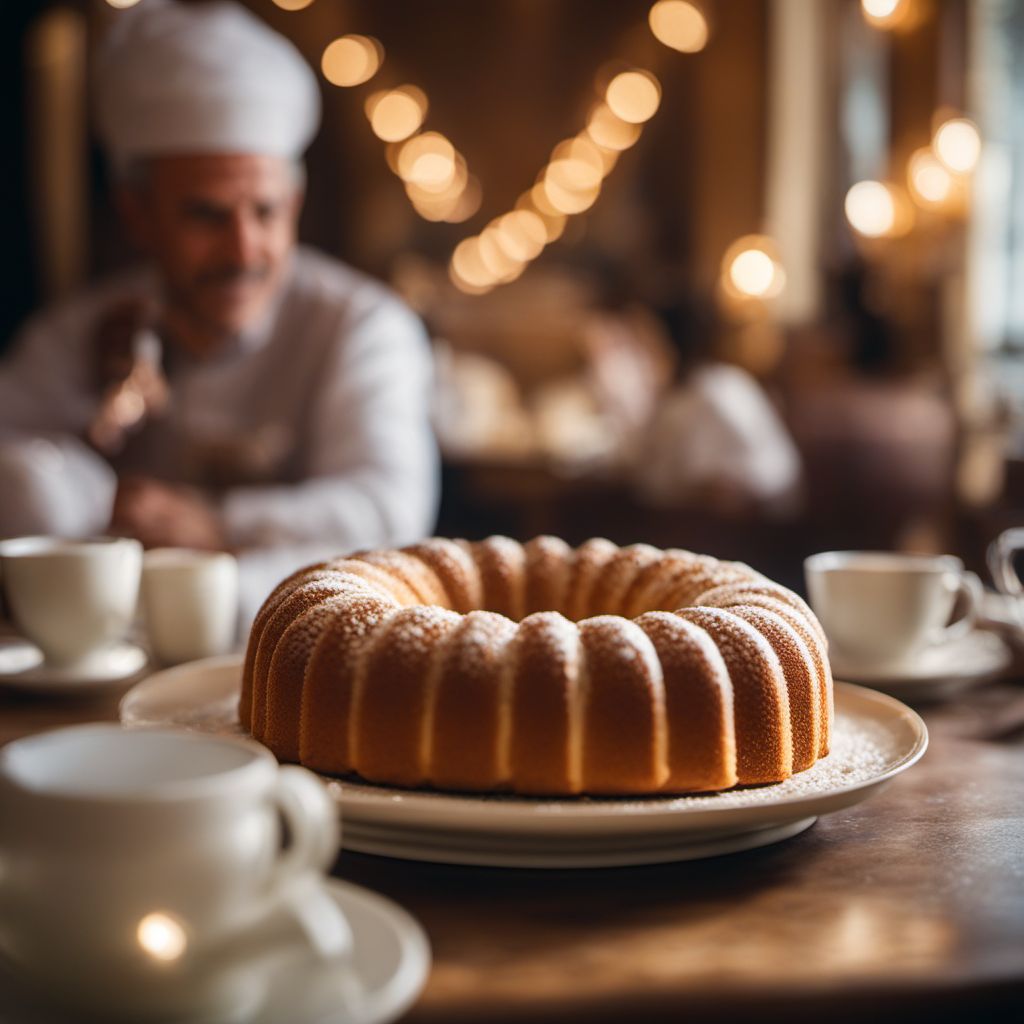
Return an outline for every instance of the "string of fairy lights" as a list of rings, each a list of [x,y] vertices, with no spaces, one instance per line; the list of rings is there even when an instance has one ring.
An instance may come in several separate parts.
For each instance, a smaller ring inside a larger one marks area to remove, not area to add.
[[[622,68],[600,87],[580,133],[557,143],[532,185],[519,196],[513,208],[493,217],[482,231],[457,243],[448,269],[454,285],[468,294],[481,294],[518,279],[532,261],[564,233],[568,219],[591,208],[622,153],[638,142],[644,125],[656,114],[661,100],[661,85],[653,73],[641,67]],[[430,104],[424,89],[411,84],[372,93],[363,106],[372,130],[387,146],[388,165],[403,182],[407,196],[418,214],[428,220],[462,223],[479,211],[483,188],[451,141],[438,131],[423,130]],[[381,70],[385,54],[379,41],[362,35],[346,35],[332,41],[325,49],[320,64],[325,78],[334,85],[347,88],[366,84]],[[647,13],[650,32],[663,44],[682,53],[698,53],[708,42],[708,21],[698,3],[687,0],[658,0]],[[285,10],[300,10],[312,0],[273,0]]]
[[[467,294],[483,294],[517,279],[538,256],[564,233],[569,218],[584,213],[596,203],[620,156],[639,141],[644,127],[661,105],[661,86],[653,71],[629,66],[601,81],[581,132],[556,144],[533,184],[519,196],[512,209],[493,217],[481,232],[466,237],[454,247],[448,267],[453,284]],[[452,141],[440,132],[425,127],[431,104],[424,89],[411,83],[370,92],[362,106],[372,131],[384,144],[388,167],[402,182],[409,201],[419,216],[431,222],[464,223],[480,210],[484,188]],[[858,180],[845,194],[844,215],[857,235],[868,240],[904,237],[914,228],[915,208],[954,217],[966,210],[970,180],[980,158],[982,142],[976,126],[968,118],[938,114],[930,145],[912,152],[905,167],[906,186],[895,180]],[[720,283],[724,296],[735,304],[762,303],[780,294],[787,280],[774,239],[764,235],[745,235],[728,247],[722,259]],[[339,88],[353,88],[371,83],[385,65],[385,48],[373,37],[353,33],[331,40],[322,53],[320,68],[325,79]],[[710,41],[709,20],[699,0],[658,0],[648,10],[647,27],[658,42],[682,54],[699,53]],[[861,13],[869,25],[882,31],[902,31],[914,27],[923,10],[920,0],[861,0]],[[314,0],[272,0],[281,9],[294,12],[307,8]],[[140,0],[106,0],[109,5],[123,10]]]

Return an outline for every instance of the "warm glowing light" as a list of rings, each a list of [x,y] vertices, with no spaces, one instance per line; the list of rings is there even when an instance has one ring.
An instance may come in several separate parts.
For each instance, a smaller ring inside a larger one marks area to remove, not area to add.
[[[550,244],[557,240],[561,237],[565,230],[568,220],[567,216],[563,214],[555,214],[551,215],[538,211],[538,215],[544,223],[546,234],[546,244]]]
[[[892,27],[903,16],[906,0],[861,0],[862,11],[866,20],[877,27],[886,28]]]
[[[933,149],[946,168],[954,174],[965,175],[974,170],[980,157],[981,141],[977,128],[969,119],[957,118],[944,122],[936,132],[933,141]]]
[[[401,173],[399,167],[399,159],[404,143],[390,143],[385,146],[385,158],[389,168],[395,175],[401,177]]]
[[[449,276],[454,285],[461,291],[467,294],[474,295],[483,295],[493,290],[494,285],[475,286],[460,276],[454,265],[449,264]]]
[[[553,160],[546,169],[544,178],[545,182],[552,182],[564,189],[571,191],[589,192],[599,188],[603,176],[601,164],[596,166],[581,159],[573,157]]]
[[[656,111],[660,103],[661,90],[656,78],[648,72],[637,70],[619,73],[609,84],[605,97],[608,106],[614,114],[622,120],[634,124],[640,124],[650,119]]]
[[[560,217],[565,216],[551,201],[548,197],[544,187],[544,183],[542,178],[531,190],[529,194],[531,206],[545,216]]]
[[[519,262],[527,262],[538,257],[547,242],[547,232],[543,221],[536,213],[525,210],[517,210],[504,215],[495,223],[497,243],[512,260]]]
[[[465,187],[451,212],[444,219],[449,223],[462,223],[477,213],[482,203],[482,185],[476,176],[470,174]]]
[[[478,285],[473,283],[462,277],[453,259],[449,264],[449,276],[454,285],[462,292],[471,295],[482,295],[492,291],[496,283],[492,279],[488,284]]]
[[[482,189],[476,176],[468,176],[464,186],[458,194],[449,195],[444,193],[440,198],[416,189],[416,186],[407,185],[406,189],[417,212],[426,219],[451,223],[461,223],[473,216],[479,210],[482,200]]]
[[[684,0],[659,0],[650,10],[648,18],[651,31],[660,42],[683,53],[695,53],[704,48],[708,39],[708,25],[703,13],[695,5]]]
[[[184,929],[178,921],[164,913],[155,912],[147,915],[140,921],[137,930],[137,939],[141,947],[155,959],[169,961],[178,959],[186,949],[187,941]]]
[[[722,261],[722,283],[725,293],[734,303],[749,304],[750,300],[762,300],[774,298],[780,294],[785,285],[786,276],[778,256],[777,245],[770,237],[762,235],[747,235],[736,240],[727,250]]]
[[[542,224],[545,232],[545,244],[549,244],[557,240],[563,234],[567,220],[567,216],[556,211],[547,199],[543,189],[543,183],[538,183],[531,191],[523,193],[516,202],[516,209],[528,211],[536,216]]]
[[[453,279],[457,286],[468,285],[462,290],[477,289],[489,289],[496,283],[496,279],[483,262],[480,251],[480,239],[476,235],[460,242],[453,253],[450,266]]]
[[[729,275],[733,284],[741,293],[755,297],[761,297],[769,292],[775,277],[775,263],[768,254],[759,249],[747,249],[738,254],[733,260],[729,268]]]
[[[407,185],[406,190],[411,203],[418,214],[426,220],[434,222],[441,222],[446,220],[456,207],[458,200],[447,198],[435,199],[427,198],[422,194],[418,194],[412,191],[411,187]]]
[[[587,165],[577,161],[559,160],[548,166],[542,183],[544,195],[554,212],[564,214],[575,214],[580,213],[592,206],[599,194],[600,186],[600,178]]]
[[[492,223],[481,234],[478,239],[479,254],[484,266],[495,281],[502,283],[512,280],[519,276],[524,261],[513,258],[501,244],[500,234],[496,225]]]
[[[473,215],[479,207],[482,196],[478,180],[470,178],[465,160],[460,154],[455,153],[455,172],[448,184],[440,189],[430,189],[414,182],[406,182],[406,192],[416,211],[427,220],[435,221],[460,222]]]
[[[599,180],[607,175],[614,167],[617,160],[617,152],[601,148],[585,135],[581,135],[559,143],[552,152],[551,162],[562,160],[581,162],[591,168]]]
[[[467,164],[462,155],[456,152],[454,156],[454,172],[449,180],[442,185],[431,187],[425,187],[414,180],[406,181],[406,190],[412,200],[432,206],[443,204],[452,205],[457,201],[466,187],[469,178]]]
[[[124,10],[136,6],[141,0],[106,0],[109,6],[118,10]],[[290,0],[284,0],[284,2],[278,5],[290,9],[284,6]],[[304,6],[313,0],[304,0],[303,5]],[[301,2],[301,0],[292,0],[292,2]]]
[[[389,91],[376,93],[368,98],[365,109],[373,131],[381,139],[388,142],[397,142],[408,138],[420,128],[426,114],[427,106],[426,98],[422,91],[410,85]]]
[[[947,169],[928,148],[921,148],[913,153],[908,164],[908,183],[914,198],[924,205],[941,205],[951,196],[953,181]]]
[[[451,183],[456,173],[456,156],[454,148],[448,139],[436,132],[426,132],[411,139],[403,145],[398,157],[399,173],[405,182],[417,185],[431,192],[443,192]]]
[[[346,35],[333,41],[325,48],[321,61],[321,68],[325,78],[333,84],[342,87],[352,87],[368,81],[379,69],[382,59],[382,49],[373,39],[359,35]]]
[[[638,139],[642,130],[640,125],[627,122],[618,117],[606,104],[601,103],[594,108],[588,120],[586,134],[598,145],[606,150],[622,151],[632,146]]]
[[[314,0],[273,0],[276,6],[286,11],[299,11],[309,6]]]
[[[416,160],[410,173],[410,183],[417,184],[424,189],[442,192],[448,187],[454,178],[456,166],[454,158],[442,153],[427,153]]]
[[[892,233],[896,222],[896,210],[895,201],[891,190],[887,185],[877,181],[862,181],[852,186],[845,197],[844,208],[848,221],[857,232],[867,237],[881,237]]]
[[[597,147],[602,161],[602,174],[605,176],[609,175],[616,165],[620,154],[618,151],[605,149],[602,147]]]

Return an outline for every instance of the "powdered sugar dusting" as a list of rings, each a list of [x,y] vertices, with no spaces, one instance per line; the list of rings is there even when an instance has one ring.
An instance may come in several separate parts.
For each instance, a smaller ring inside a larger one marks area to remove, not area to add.
[[[515,634],[516,626],[509,618],[496,613],[481,611],[474,611],[465,616],[451,642],[448,665],[450,670],[468,671],[478,674],[492,669],[501,659],[505,647]]]
[[[544,611],[529,616],[520,624],[519,643],[524,646],[533,644],[555,664],[561,666],[573,662],[578,658],[579,646],[579,632],[577,626],[559,613]]]

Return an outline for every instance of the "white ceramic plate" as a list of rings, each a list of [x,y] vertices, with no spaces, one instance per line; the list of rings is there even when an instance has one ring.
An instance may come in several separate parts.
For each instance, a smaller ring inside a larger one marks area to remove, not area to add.
[[[563,867],[650,863],[714,855],[777,841],[809,826],[816,817],[857,803],[918,760],[927,746],[927,730],[918,715],[900,702],[881,693],[848,684],[837,684],[833,752],[809,769],[780,784],[682,797],[538,799],[501,795],[464,795],[396,788],[325,778],[342,811],[345,848],[406,858],[503,866]],[[241,733],[236,712],[242,659],[231,656],[184,665],[155,675],[134,687],[121,702],[121,721],[128,726],[176,725],[224,734]]]
[[[354,942],[352,965],[323,960],[311,953],[304,942],[276,957],[266,979],[266,996],[256,1015],[246,1015],[246,1024],[385,1024],[404,1014],[416,1000],[428,976],[431,961],[429,945],[421,926],[402,908],[382,896],[341,880],[328,879],[326,885],[351,924]],[[5,962],[0,971],[0,1024],[56,1024],[67,1020],[66,1012],[33,1004]]]
[[[122,642],[91,657],[85,663],[69,666],[53,666],[45,663],[41,651],[31,643],[20,639],[10,639],[0,642],[0,685],[34,693],[61,696],[83,695],[125,686],[139,675],[148,663],[147,653],[140,647],[128,642]]]
[[[481,841],[464,834],[439,834],[433,842],[429,835],[413,830],[376,831],[372,828],[350,825],[343,844],[350,849],[360,852],[407,859],[476,866],[552,869],[625,867],[699,859],[743,851],[785,840],[809,828],[818,819],[813,816],[781,825],[743,831],[735,835],[701,839],[696,838],[644,839],[640,842],[634,837],[624,844],[609,843],[602,839],[563,845],[548,841],[538,841],[533,844],[510,842],[507,834]]]
[[[836,677],[881,690],[899,698],[911,700],[933,700],[944,699],[1002,675],[1013,663],[1013,652],[1002,638],[991,630],[977,629],[960,639],[927,649],[905,665],[897,667],[861,667],[843,664],[836,656],[832,658],[833,673]]]

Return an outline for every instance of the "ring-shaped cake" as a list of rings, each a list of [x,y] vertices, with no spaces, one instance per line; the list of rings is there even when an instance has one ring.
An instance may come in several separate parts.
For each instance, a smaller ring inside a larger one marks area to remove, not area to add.
[[[833,713],[832,681],[822,627],[800,597],[741,563],[642,544],[621,547],[597,537],[574,549],[558,538],[543,535],[523,544],[497,535],[478,542],[435,538],[398,550],[367,551],[304,568],[281,583],[263,604],[249,635],[239,711],[242,725],[283,760],[298,762],[316,771],[398,786],[559,796],[682,793],[777,782],[809,767],[828,752]]]

